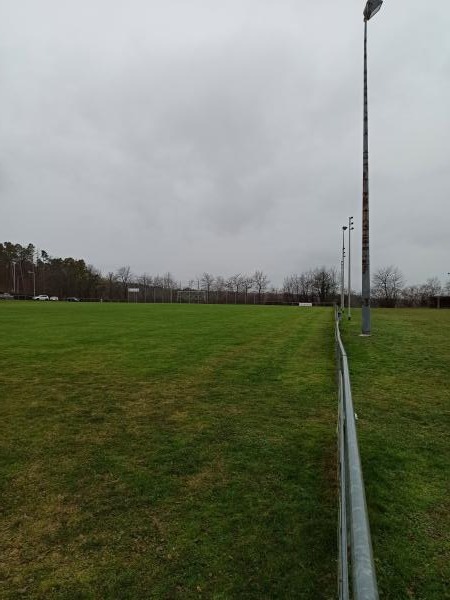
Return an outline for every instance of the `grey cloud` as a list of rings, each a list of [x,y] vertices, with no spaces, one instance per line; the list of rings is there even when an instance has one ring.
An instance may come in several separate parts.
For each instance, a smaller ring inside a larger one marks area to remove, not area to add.
[[[81,256],[104,269],[129,263],[136,272],[172,271],[183,280],[205,269],[226,274],[263,267],[277,283],[292,270],[339,262],[340,227],[352,213],[356,222],[354,281],[357,286],[361,190],[362,84],[362,3],[241,1],[149,1],[76,3],[49,1],[12,3],[0,0],[0,75],[3,83],[0,98],[0,185],[3,213],[3,238],[21,242],[32,241],[53,253]],[[369,29],[372,266],[396,263],[412,282],[448,272],[449,177],[447,165],[450,46],[448,35],[450,8],[441,0],[430,8],[414,0],[406,13],[401,5],[386,2]]]

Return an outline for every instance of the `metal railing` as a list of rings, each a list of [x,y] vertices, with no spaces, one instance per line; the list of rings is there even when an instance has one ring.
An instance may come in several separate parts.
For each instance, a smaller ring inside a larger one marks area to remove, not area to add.
[[[336,310],[335,338],[339,386],[339,406],[338,429],[340,501],[339,514],[339,600],[353,599],[358,600],[379,600],[378,591],[371,543],[370,530],[357,436],[355,415],[353,405],[347,356],[341,339],[339,325],[339,316]]]

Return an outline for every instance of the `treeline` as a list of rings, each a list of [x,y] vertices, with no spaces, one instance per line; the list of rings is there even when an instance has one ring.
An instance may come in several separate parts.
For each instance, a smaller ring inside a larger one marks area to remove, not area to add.
[[[241,273],[226,277],[205,272],[184,284],[169,273],[162,275],[134,274],[129,266],[120,267],[116,271],[103,274],[96,268],[81,259],[52,257],[44,250],[37,250],[33,243],[27,246],[7,242],[0,244],[0,292],[8,292],[19,298],[42,294],[62,298],[74,296],[87,300],[155,302],[251,303],[255,304],[305,301],[324,302],[335,302],[337,288],[335,271],[324,267],[308,272],[308,285],[297,287],[297,275],[287,279],[282,289],[273,286],[267,274],[260,270],[250,274]],[[302,274],[299,280],[304,281]]]
[[[326,302],[335,301],[338,294],[338,282],[336,270],[322,267],[307,271],[299,275],[295,274],[285,278],[283,285],[283,289],[284,297],[293,302]]]
[[[437,297],[450,297],[450,280],[444,287],[437,277],[428,278],[424,284],[406,285],[403,275],[397,267],[391,265],[376,270],[372,277],[371,296],[372,305],[380,307],[434,307],[438,306]],[[286,278],[283,286],[284,296],[295,301],[325,301],[325,299],[336,298],[340,302],[340,283],[334,270],[316,269],[299,275],[292,275]],[[361,306],[361,295],[352,290],[352,305]],[[347,304],[347,288],[344,288],[345,301]],[[447,307],[448,303],[440,304]]]
[[[133,274],[129,266],[122,266],[114,272],[103,274],[96,268],[81,259],[52,257],[45,250],[37,250],[33,244],[23,245],[5,242],[0,244],[0,293],[8,292],[17,297],[30,297],[36,294],[46,294],[63,298],[75,296],[85,300],[157,302],[222,303],[246,303],[257,304],[309,302],[324,303],[339,301],[340,285],[336,270],[332,268],[320,267],[286,277],[280,290],[272,285],[267,274],[260,270],[250,274],[240,273],[227,277],[205,273],[183,284],[170,273],[162,275]],[[387,307],[405,306],[416,307],[436,306],[436,296],[450,293],[450,281],[444,289],[437,278],[430,278],[423,284],[405,286],[402,272],[396,267],[391,266],[377,269],[372,278],[372,304]],[[360,296],[352,292],[354,306],[360,305]]]
[[[0,291],[12,293],[16,296],[30,296],[36,294],[45,294],[63,297],[73,296],[90,297],[97,297],[102,287],[102,277],[100,272],[91,265],[87,265],[83,259],[51,257],[45,250],[37,251],[34,245],[30,244],[23,246],[9,242],[0,244]]]
[[[399,268],[392,265],[376,270],[372,279],[372,295],[374,300],[374,304],[383,307],[435,307],[437,297],[450,295],[450,280],[444,287],[437,277],[428,278],[425,283],[413,285],[405,285],[404,277]]]

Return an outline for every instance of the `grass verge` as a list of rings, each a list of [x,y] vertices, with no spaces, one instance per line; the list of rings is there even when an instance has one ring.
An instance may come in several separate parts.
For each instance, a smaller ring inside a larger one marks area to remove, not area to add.
[[[410,599],[441,600],[450,596],[450,311],[384,309],[373,310],[373,332],[370,338],[359,338],[360,318],[357,311],[351,323],[343,322],[343,339],[349,358],[355,409],[358,415],[358,432],[381,598],[396,600]]]

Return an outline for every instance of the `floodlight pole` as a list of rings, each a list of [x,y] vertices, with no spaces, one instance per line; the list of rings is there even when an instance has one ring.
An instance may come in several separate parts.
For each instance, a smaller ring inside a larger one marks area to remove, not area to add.
[[[12,262],[13,272],[13,294],[17,293],[16,292],[16,262],[14,261]]]
[[[351,232],[354,228],[353,223],[353,217],[349,217],[348,234],[348,320],[351,320]]]
[[[364,109],[363,132],[363,181],[362,216],[362,335],[371,335],[370,284],[369,220],[369,161],[368,138],[368,117],[367,52],[367,23],[380,9],[384,0],[368,0],[364,12]]]
[[[345,278],[345,231],[347,230],[347,226],[342,226],[342,247],[341,270],[341,313],[343,313],[345,306],[344,284]]]
[[[33,275],[33,295],[35,298],[36,294],[36,289],[35,276],[35,272],[34,270],[32,271],[28,271],[30,272],[28,273]]]
[[[367,18],[364,22],[364,109],[363,132],[363,184],[362,207],[362,335],[371,335],[370,287],[370,263],[369,240],[369,167],[368,134],[368,106],[367,73]]]

